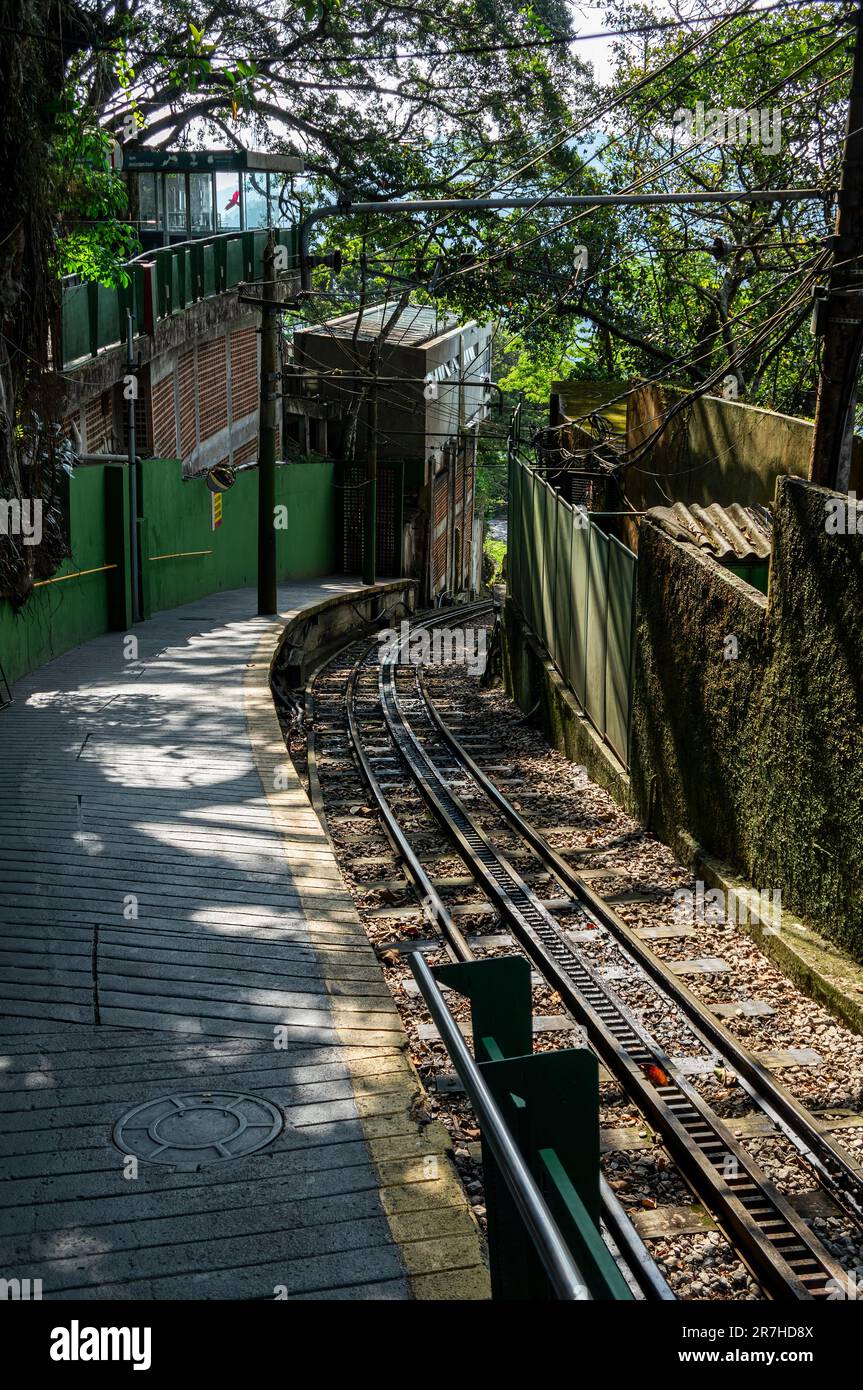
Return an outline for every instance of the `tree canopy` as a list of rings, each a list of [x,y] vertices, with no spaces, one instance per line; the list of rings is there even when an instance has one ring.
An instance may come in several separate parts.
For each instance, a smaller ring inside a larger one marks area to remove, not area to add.
[[[9,0],[0,49],[5,102],[0,137],[12,179],[0,216],[0,302],[5,326],[0,357],[0,488],[20,492],[23,469],[45,454],[45,438],[30,428],[31,395],[46,403],[52,321],[62,272],[114,283],[135,244],[122,183],[105,158],[113,139],[182,148],[240,145],[302,154],[307,172],[284,208],[294,218],[316,202],[344,200],[347,214],[319,226],[320,250],[342,249],[345,273],[318,272],[305,319],[324,318],[375,296],[410,296],[494,323],[498,368],[507,383],[539,404],[554,376],[619,379],[652,376],[705,390],[730,377],[738,398],[796,413],[811,411],[818,367],[808,327],[812,288],[826,273],[848,93],[851,28],[836,6],[783,0],[761,9],[697,0],[673,7],[608,0],[605,25],[615,32],[610,71],[600,83],[573,47],[575,9],[564,0],[312,0],[278,7],[261,0]],[[801,188],[824,190],[806,202],[743,203],[706,207],[593,208],[572,213],[547,206],[552,193]],[[509,194],[532,200],[522,210],[387,217],[350,213],[350,201]]]

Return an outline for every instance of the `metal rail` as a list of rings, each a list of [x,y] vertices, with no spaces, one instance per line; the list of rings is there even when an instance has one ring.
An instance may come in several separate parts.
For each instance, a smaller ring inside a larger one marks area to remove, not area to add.
[[[569,1301],[590,1301],[591,1295],[532,1174],[513,1139],[505,1120],[479,1067],[474,1060],[428,966],[419,952],[411,959],[411,967],[431,1016],[447,1049],[472,1104],[481,1129],[558,1298]]]
[[[575,949],[561,927],[511,865],[494,848],[448,785],[447,778],[468,776],[483,792],[487,788],[473,776],[471,759],[458,755],[456,741],[444,745],[451,762],[445,770],[429,756],[410,724],[396,687],[396,664],[390,661],[381,663],[379,674],[381,709],[391,737],[422,794],[479,883],[539,969],[585,1027],[593,1047],[662,1134],[690,1184],[709,1207],[769,1297],[805,1299],[824,1295],[843,1278],[841,1269],[786,1200],[771,1187],[756,1164],[658,1045]],[[421,712],[428,708],[425,692],[419,687],[417,704]],[[513,810],[513,825],[521,820]]]
[[[464,936],[455,924],[447,907],[422,865],[381,787],[370,756],[365,748],[358,721],[358,679],[370,654],[369,648],[351,666],[345,691],[346,716],[348,740],[382,818],[387,836],[421,898],[424,915],[431,924],[441,930],[449,954],[458,962],[476,959]],[[600,1174],[600,1201],[602,1221],[618,1248],[621,1258],[634,1282],[645,1297],[653,1301],[676,1301],[674,1295],[618,1200],[604,1178]],[[479,616],[493,607],[489,601],[459,608],[460,617]],[[438,625],[446,620],[446,614],[439,612],[413,627]]]
[[[380,786],[360,733],[357,717],[357,686],[360,674],[368,656],[367,650],[355,663],[348,677],[345,695],[348,739],[383,820],[386,833],[420,897],[424,914],[431,925],[440,927],[454,960],[471,961],[474,956],[463,934],[455,924],[443,901],[405,835]],[[460,610],[461,616],[479,616],[492,607],[487,601],[465,606]],[[434,617],[414,626],[436,626],[446,621],[444,613],[437,613]]]
[[[567,891],[612,935],[623,951],[681,1010],[706,1045],[713,1047],[734,1070],[745,1089],[812,1166],[830,1195],[859,1223],[863,1223],[863,1167],[850,1155],[841,1151],[817,1125],[808,1111],[734,1036],[679,977],[674,975],[650,947],[636,937],[610,905],[592,890],[534,826],[524,819],[448,728],[426,692],[421,672],[418,678],[427,716],[462,766]]]

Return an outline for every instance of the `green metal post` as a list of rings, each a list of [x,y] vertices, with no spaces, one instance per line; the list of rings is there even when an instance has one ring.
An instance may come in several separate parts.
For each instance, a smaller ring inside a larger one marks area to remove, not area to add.
[[[498,1063],[505,1057],[530,1055],[532,1048],[531,991],[530,966],[526,958],[513,956],[435,968],[435,978],[470,998],[474,1057],[479,1064]],[[481,1134],[484,1194],[487,1217],[490,1278],[493,1298],[506,1300],[547,1299],[551,1296],[549,1283],[540,1259],[532,1245],[525,1241],[522,1219],[492,1152]],[[519,1115],[507,1104],[504,1110],[514,1139],[526,1157]],[[510,1099],[494,1087],[497,1103]],[[494,1070],[488,1081],[494,1082]]]
[[[279,310],[273,307],[276,286],[275,263],[275,239],[272,230],[268,235],[264,261],[262,292],[263,300],[261,326],[260,400],[258,454],[258,614],[271,615],[277,612],[275,501],[275,474],[278,434],[278,402],[280,398],[278,364]]]
[[[128,402],[128,453],[130,566],[132,593],[132,621],[141,621],[140,602],[140,565],[138,523],[138,468],[135,409],[137,396],[133,393]],[[127,381],[137,383],[136,362],[134,344],[134,318],[130,309],[127,313],[126,332],[127,357],[126,361]]]
[[[598,1059],[586,1047],[537,1054],[532,1051],[532,1004],[529,962],[521,957],[505,957],[435,968],[435,978],[470,998],[474,1055],[515,1140],[538,1183],[560,1231],[572,1251],[594,1298],[627,1300],[633,1295],[600,1235]],[[489,1147],[483,1141],[483,1173],[488,1220],[490,1272],[494,1299],[545,1300],[554,1294],[536,1249],[526,1240],[523,1222]]]
[[[377,494],[378,452],[377,424],[378,420],[377,355],[377,344],[374,343],[370,355],[370,370],[373,378],[369,388],[368,409],[368,438],[366,454],[366,471],[363,514],[364,530],[363,559],[363,583],[370,585],[376,583],[377,553]]]

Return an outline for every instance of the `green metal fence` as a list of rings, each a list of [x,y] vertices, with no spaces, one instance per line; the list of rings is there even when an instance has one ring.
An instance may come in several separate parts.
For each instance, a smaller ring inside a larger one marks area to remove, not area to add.
[[[591,721],[624,764],[628,767],[636,565],[636,556],[616,538],[603,532],[583,511],[570,505],[534,470],[511,453],[509,468],[508,570],[510,594]]]
[[[267,229],[220,234],[150,251],[127,265],[129,284],[114,289],[69,277],[63,282],[60,337],[63,369],[78,364],[126,341],[127,310],[133,310],[137,332],[152,334],[157,323],[203,299],[223,293],[243,282],[262,278]],[[286,248],[288,270],[298,264],[296,228],[290,227],[276,228],[276,243]]]

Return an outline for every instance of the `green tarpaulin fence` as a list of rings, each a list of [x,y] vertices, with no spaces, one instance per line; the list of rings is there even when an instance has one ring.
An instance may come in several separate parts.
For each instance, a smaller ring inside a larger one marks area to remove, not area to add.
[[[614,537],[603,532],[584,511],[567,503],[538,473],[511,454],[509,468],[508,576],[510,594],[596,729],[624,764],[628,766],[636,564],[636,556]]]

